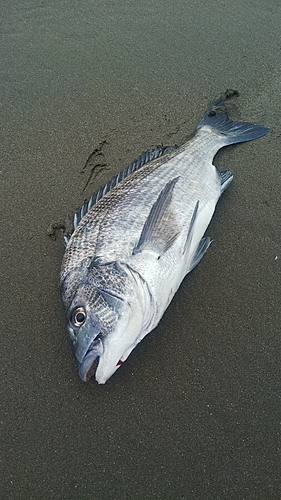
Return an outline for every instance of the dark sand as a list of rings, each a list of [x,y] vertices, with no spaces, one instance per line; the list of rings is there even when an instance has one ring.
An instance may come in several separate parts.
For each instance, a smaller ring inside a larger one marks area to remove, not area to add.
[[[68,2],[61,0],[44,2],[28,1],[2,1],[1,76],[1,200],[1,328],[2,446],[1,499],[270,499],[281,499],[280,424],[281,400],[280,264],[281,174],[280,170],[281,10],[280,0],[209,1],[80,1]],[[104,387],[93,380],[85,385],[79,380],[66,336],[65,322],[58,289],[58,277],[63,250],[60,231],[55,242],[46,234],[50,224],[63,224],[88,195],[151,145],[182,143],[196,126],[210,100],[229,88],[238,89],[240,96],[229,101],[230,117],[270,126],[271,132],[260,140],[223,149],[216,158],[217,166],[233,170],[234,181],[222,198],[207,233],[214,241],[197,269],[185,280],[157,329],[145,339]],[[90,174],[91,165],[82,171],[88,157],[103,141],[101,163],[105,163],[83,191]]]

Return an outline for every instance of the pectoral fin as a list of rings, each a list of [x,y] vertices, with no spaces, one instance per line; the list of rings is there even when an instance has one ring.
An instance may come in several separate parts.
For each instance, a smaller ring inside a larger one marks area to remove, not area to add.
[[[145,250],[149,250],[155,252],[159,258],[168,250],[176,239],[179,233],[176,225],[171,207],[171,203],[173,190],[179,178],[177,177],[167,183],[166,185],[159,195],[151,209],[148,217],[143,227],[143,229],[138,242],[133,251],[133,255],[134,255]]]

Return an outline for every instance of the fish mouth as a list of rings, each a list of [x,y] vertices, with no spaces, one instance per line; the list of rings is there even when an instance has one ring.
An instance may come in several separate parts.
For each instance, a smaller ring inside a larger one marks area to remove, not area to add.
[[[82,361],[79,365],[79,375],[82,381],[86,382],[90,380],[90,378],[94,376],[96,372],[98,365],[100,356],[103,352],[103,346],[102,342],[100,338],[96,338],[91,344],[88,349]]]
[[[103,353],[103,346],[102,341],[98,338],[91,344],[91,348],[89,348],[82,361],[78,366],[78,370],[80,379],[84,382],[88,382],[91,378],[95,376],[99,365],[100,357]],[[124,359],[120,358],[116,365],[116,369],[122,365],[126,358]],[[105,383],[106,379],[103,381],[97,379],[98,383]]]
[[[99,360],[99,355],[94,361],[92,364],[92,365],[86,374],[85,381],[87,382],[96,372],[98,366]]]

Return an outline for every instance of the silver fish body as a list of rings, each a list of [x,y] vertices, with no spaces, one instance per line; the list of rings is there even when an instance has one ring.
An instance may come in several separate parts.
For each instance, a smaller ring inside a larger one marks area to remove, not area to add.
[[[146,160],[143,154],[132,168],[127,168],[110,182],[76,215],[75,230],[67,242],[60,275],[61,296],[65,307],[68,332],[81,379],[86,381],[94,375],[99,384],[105,383],[126,359],[137,344],[157,325],[186,274],[192,270],[202,258],[210,243],[209,238],[203,236],[214,212],[216,204],[222,193],[232,180],[231,171],[219,172],[212,162],[215,155],[220,148],[230,144],[254,139],[265,135],[269,129],[243,122],[233,122],[228,118],[224,102],[219,99],[213,101],[199,124],[192,139],[180,147],[166,150],[149,150]]]

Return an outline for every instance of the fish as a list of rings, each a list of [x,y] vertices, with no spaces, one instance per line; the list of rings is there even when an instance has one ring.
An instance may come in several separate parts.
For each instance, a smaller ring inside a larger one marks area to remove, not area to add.
[[[228,116],[224,99],[220,97],[212,101],[198,125],[192,137],[181,146],[159,147],[150,148],[95,193],[74,215],[74,232],[64,238],[66,246],[60,273],[60,291],[65,310],[68,335],[80,377],[85,382],[94,377],[99,384],[104,384],[126,360],[132,351],[146,335],[155,329],[185,276],[199,263],[210,245],[211,240],[205,233],[220,197],[234,177],[229,170],[220,171],[213,165],[213,159],[219,149],[228,145],[260,138],[269,132],[269,128],[245,122],[232,121]]]

